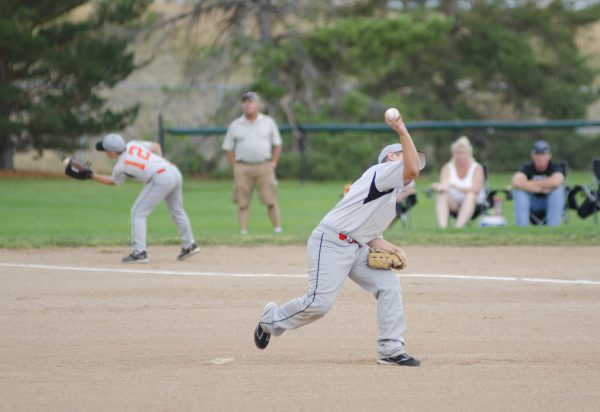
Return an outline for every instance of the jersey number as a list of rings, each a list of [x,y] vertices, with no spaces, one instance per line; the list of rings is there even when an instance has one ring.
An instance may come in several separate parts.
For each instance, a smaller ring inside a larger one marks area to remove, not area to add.
[[[137,155],[137,157],[145,161],[148,161],[151,155],[150,151],[145,150],[141,147],[137,146],[130,146],[128,153],[133,156],[133,155]],[[146,164],[128,160],[123,161],[126,165],[130,165],[134,167],[140,168],[141,170],[145,169]]]

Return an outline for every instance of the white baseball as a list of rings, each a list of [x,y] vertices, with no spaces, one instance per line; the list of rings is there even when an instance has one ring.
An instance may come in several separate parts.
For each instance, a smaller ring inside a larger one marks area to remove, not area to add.
[[[63,165],[66,166],[67,166],[70,160],[70,158],[68,157],[63,160]]]
[[[399,119],[400,117],[400,112],[395,108],[390,108],[385,111],[385,119],[388,121],[395,121]]]

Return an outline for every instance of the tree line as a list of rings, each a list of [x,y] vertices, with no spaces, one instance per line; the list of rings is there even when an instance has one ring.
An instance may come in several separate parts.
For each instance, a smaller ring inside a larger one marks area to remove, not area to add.
[[[395,1],[365,0],[344,3],[333,1],[208,0],[188,3],[176,17],[147,19],[149,0],[22,2],[0,0],[0,26],[4,32],[0,39],[0,148],[3,168],[11,166],[9,159],[14,150],[73,147],[79,135],[120,128],[135,116],[136,106],[117,112],[105,107],[101,91],[129,75],[136,67],[128,44],[142,31],[186,30],[189,55],[185,69],[190,78],[225,82],[243,66],[252,72],[249,87],[259,92],[267,102],[271,114],[282,123],[379,122],[386,107],[397,106],[409,121],[467,119],[540,119],[581,118],[599,95],[594,83],[599,67],[578,47],[577,34],[600,19],[600,5],[593,2],[558,0],[550,2],[489,0]],[[335,174],[313,172],[315,177],[352,175],[351,167],[360,167],[372,157],[373,145],[367,136],[314,138],[309,138],[308,149],[313,171],[335,162]],[[471,136],[484,158],[501,159],[513,149],[539,136],[514,134],[504,139],[478,131]],[[548,134],[576,167],[598,142],[596,137],[581,138],[565,132]],[[434,165],[443,161],[454,134],[441,132],[417,134],[429,148]],[[290,165],[282,164],[282,173],[293,176],[301,132],[297,127],[286,142]],[[226,101],[208,122],[225,125],[232,117],[232,105]],[[86,20],[72,21],[69,12],[84,5],[97,8]],[[218,175],[215,159],[206,159],[201,167]],[[203,29],[209,26],[215,31],[207,42]],[[503,140],[514,141],[514,145],[499,145]],[[334,160],[336,154],[351,161]]]

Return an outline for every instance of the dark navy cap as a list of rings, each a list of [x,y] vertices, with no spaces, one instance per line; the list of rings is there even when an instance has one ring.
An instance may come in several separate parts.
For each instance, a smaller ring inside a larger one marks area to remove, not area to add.
[[[546,141],[542,140],[537,140],[534,144],[532,148],[532,152],[537,153],[546,153],[550,152],[550,146]]]

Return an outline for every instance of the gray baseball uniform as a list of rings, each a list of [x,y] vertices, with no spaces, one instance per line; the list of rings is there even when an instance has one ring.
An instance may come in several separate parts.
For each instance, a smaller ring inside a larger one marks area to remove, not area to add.
[[[393,357],[403,352],[404,342],[403,335],[406,329],[400,283],[395,273],[391,270],[372,269],[367,266],[368,242],[382,237],[382,233],[394,218],[396,197],[404,185],[403,177],[404,165],[400,160],[375,165],[367,170],[351,187],[347,194],[324,218],[310,236],[307,248],[309,283],[308,293],[277,307],[271,306],[262,316],[260,324],[270,335],[279,336],[286,330],[297,328],[323,317],[333,305],[347,276],[377,298],[377,315],[379,326],[379,358]]]
[[[134,253],[139,253],[146,250],[146,219],[155,207],[164,200],[168,208],[171,218],[178,227],[179,237],[181,241],[182,248],[189,248],[194,242],[190,223],[187,215],[183,207],[182,194],[182,176],[177,167],[151,151],[151,142],[133,140],[127,143],[125,151],[119,156],[112,173],[111,179],[116,184],[121,184],[129,176],[147,184],[134,203],[131,210],[132,248]]]

